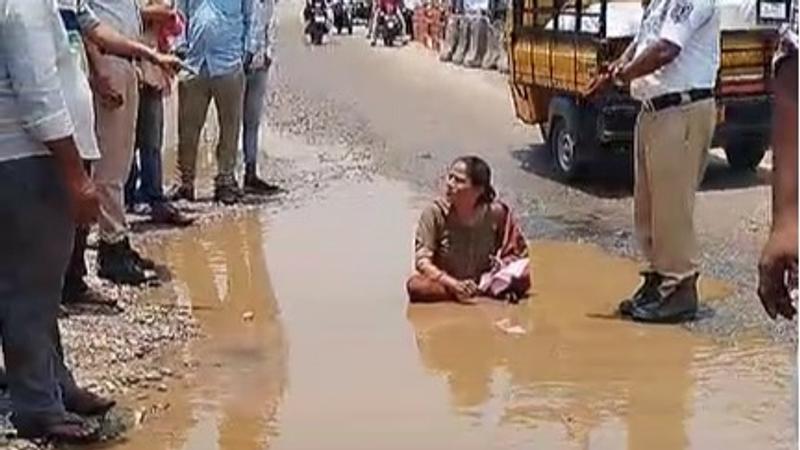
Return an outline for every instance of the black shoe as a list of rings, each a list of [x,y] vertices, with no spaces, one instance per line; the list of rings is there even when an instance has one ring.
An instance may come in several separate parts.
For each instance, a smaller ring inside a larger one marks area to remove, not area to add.
[[[136,264],[140,268],[144,270],[156,270],[157,266],[155,262],[149,259],[144,257],[139,253],[132,247],[128,238],[126,238],[122,241],[124,245],[127,253],[130,257]]]
[[[631,312],[635,306],[641,306],[652,299],[657,298],[652,294],[657,293],[657,291],[663,278],[658,272],[646,271],[641,273],[643,281],[639,288],[635,292],[631,298],[623,300],[619,305],[618,308],[619,313],[623,316],[630,316]]]
[[[108,280],[117,284],[124,284],[137,286],[145,283],[148,279],[142,268],[130,253],[127,241],[123,241],[113,244],[107,243],[100,241],[98,251],[98,276]]]
[[[223,185],[215,187],[214,198],[214,202],[219,202],[225,205],[233,205],[237,203],[241,200],[242,194],[240,190],[234,185]]]
[[[694,320],[698,309],[698,303],[697,281],[699,275],[695,274],[681,281],[671,293],[664,297],[657,291],[653,296],[654,298],[638,306],[634,306],[631,312],[631,317],[634,321],[652,323],[678,323]]]
[[[266,182],[255,175],[246,175],[244,183],[244,189],[246,193],[258,195],[272,195],[280,193],[285,191],[281,187]]]
[[[66,306],[87,305],[94,305],[115,306],[117,302],[113,299],[109,298],[98,292],[87,287],[82,290],[73,290],[64,292],[62,296],[62,305]]]
[[[150,214],[151,220],[154,223],[178,226],[179,227],[184,227],[193,224],[194,219],[185,215],[171,204],[165,202],[163,203],[158,203],[151,206]]]
[[[169,199],[174,201],[185,200],[192,202],[196,201],[195,200],[195,192],[193,184],[182,183],[176,185],[171,188],[167,196]]]

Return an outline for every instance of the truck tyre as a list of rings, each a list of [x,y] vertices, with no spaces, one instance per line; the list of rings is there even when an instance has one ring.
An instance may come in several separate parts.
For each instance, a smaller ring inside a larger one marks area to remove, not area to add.
[[[725,147],[726,158],[730,166],[733,170],[740,171],[746,170],[755,171],[762,160],[766,151],[767,145],[762,141],[744,138],[744,139],[735,139]]]
[[[579,178],[582,172],[582,165],[578,154],[579,144],[579,131],[570,119],[562,117],[553,117],[551,121],[552,123],[548,135],[548,140],[552,154],[554,168],[558,178],[567,181],[573,181]]]

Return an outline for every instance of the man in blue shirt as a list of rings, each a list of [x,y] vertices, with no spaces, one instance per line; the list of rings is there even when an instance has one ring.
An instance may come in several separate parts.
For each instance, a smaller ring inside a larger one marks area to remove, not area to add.
[[[233,204],[239,201],[241,194],[234,175],[242,115],[245,80],[244,71],[253,59],[254,38],[252,32],[253,0],[178,0],[176,5],[187,21],[187,29],[183,41],[178,43],[178,54],[183,55],[186,65],[196,73],[185,76],[179,83],[179,144],[178,161],[179,183],[173,191],[173,198],[193,201],[195,197],[194,184],[199,138],[204,125],[211,100],[216,104],[219,128],[219,139],[216,151],[218,173],[215,178],[214,200],[226,204]]]

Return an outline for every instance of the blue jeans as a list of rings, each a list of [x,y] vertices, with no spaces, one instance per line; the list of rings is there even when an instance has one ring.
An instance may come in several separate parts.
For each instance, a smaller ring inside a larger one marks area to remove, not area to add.
[[[244,158],[246,170],[254,172],[257,165],[258,144],[260,132],[260,127],[263,113],[268,77],[268,68],[262,69],[247,73],[243,114],[243,146]]]
[[[68,212],[66,190],[54,159],[50,157],[30,157],[0,163],[0,237],[0,332],[15,423],[65,414],[57,379],[62,373],[54,340],[54,336],[64,274],[71,253],[75,226]]]
[[[130,174],[125,186],[125,196],[126,204],[130,206],[141,203],[146,203],[152,205],[165,202],[163,187],[161,151],[163,140],[164,116],[163,98],[160,91],[145,86],[140,89],[140,95],[136,133],[136,146],[138,157],[134,156]]]

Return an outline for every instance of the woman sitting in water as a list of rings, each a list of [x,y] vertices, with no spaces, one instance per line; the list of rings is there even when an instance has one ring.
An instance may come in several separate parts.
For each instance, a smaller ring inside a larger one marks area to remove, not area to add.
[[[491,171],[487,163],[476,156],[460,157],[450,166],[447,178],[445,198],[436,200],[423,211],[417,228],[415,242],[415,259],[416,273],[406,282],[410,302],[432,302],[449,301],[468,302],[478,296],[492,296],[515,301],[525,295],[530,286],[530,275],[527,266],[527,244],[511,214],[509,207],[495,199],[496,193],[491,184]],[[496,276],[502,272],[507,276],[500,289],[492,289]]]

